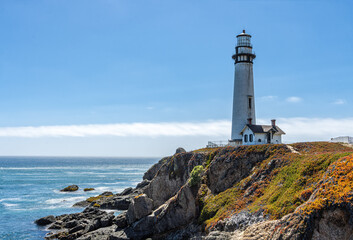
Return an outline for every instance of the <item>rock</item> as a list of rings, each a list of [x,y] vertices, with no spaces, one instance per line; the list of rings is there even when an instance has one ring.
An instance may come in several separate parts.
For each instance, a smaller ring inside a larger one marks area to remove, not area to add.
[[[225,221],[224,230],[228,232],[232,232],[236,230],[243,230],[247,228],[247,227],[256,223],[261,222],[265,220],[263,216],[262,212],[259,212],[251,213],[245,210],[235,214]]]
[[[211,232],[203,239],[208,240],[228,240],[233,239],[229,233],[220,231],[213,231]]]
[[[130,206],[132,200],[131,199],[135,196],[131,196],[127,195],[129,196],[122,196],[99,199],[96,203],[100,206],[101,209],[105,209],[122,210],[126,210],[129,208],[129,204]]]
[[[327,210],[323,212],[320,219],[317,219],[314,225],[315,226],[312,238],[312,240],[318,240],[323,239],[327,240],[342,239],[353,239],[353,230],[351,222],[349,223],[351,217],[349,211],[342,209],[335,209],[333,210]]]
[[[188,181],[190,173],[196,165],[202,165],[206,160],[206,154],[202,153],[193,153],[189,152],[191,153],[179,154],[169,158],[166,163],[162,165],[154,177],[149,184],[145,187],[144,192],[149,198],[153,199],[154,209],[158,208],[158,207],[164,203],[178,192],[183,185]]]
[[[136,188],[142,188],[148,185],[150,182],[150,181],[146,179],[144,180],[138,184],[137,184]]]
[[[113,213],[108,213],[92,207],[87,207],[84,211],[80,213],[66,214],[59,216],[55,218],[56,221],[48,229],[54,229],[57,233],[50,234],[45,238],[50,239],[76,239],[85,234],[89,232],[94,231],[99,228],[111,226],[113,223],[114,216]]]
[[[134,198],[127,211],[126,214],[127,221],[129,224],[143,217],[148,215],[152,212],[153,208],[153,200],[149,199],[146,194],[142,194],[142,195],[137,196]]]
[[[162,165],[166,163],[170,158],[171,157],[167,157],[163,158],[157,163],[152,166],[148,171],[144,173],[143,179],[152,180]]]
[[[92,191],[96,189],[94,188],[84,188],[85,193],[87,191]]]
[[[103,194],[99,194],[102,196],[110,196],[115,195],[111,192],[107,192],[109,191],[105,192],[101,193]]]
[[[62,223],[54,222],[56,223],[54,223],[47,228],[50,229],[54,229],[52,230],[61,229],[63,228]]]
[[[124,231],[117,231],[116,227],[114,226],[111,226],[107,227],[101,228],[91,232],[89,232],[85,234],[78,238],[76,239],[81,240],[127,240],[129,239],[126,235]]]
[[[178,149],[177,147],[175,154],[184,153],[186,153],[186,150],[184,148],[180,147]]]
[[[73,207],[88,207],[91,203],[85,200],[83,201],[81,201],[74,204]]]
[[[55,222],[56,219],[55,218],[53,215],[51,215],[35,220],[35,223],[40,226],[45,226],[50,224],[54,222]]]
[[[76,185],[71,185],[66,187],[63,189],[59,191],[63,192],[71,192],[76,191],[80,188]]]
[[[263,161],[266,157],[266,149],[262,152],[259,151],[255,152],[246,152],[247,147],[241,146],[238,151],[243,154],[233,155],[229,153],[234,152],[234,148],[226,148],[222,149],[222,152],[218,154],[218,157],[215,157],[211,163],[207,172],[206,172],[208,180],[208,187],[211,189],[212,193],[216,193],[222,192],[249,175],[254,166],[259,162]],[[242,152],[242,147],[244,149]]]
[[[79,231],[84,229],[84,226],[83,225],[79,225],[77,226],[76,226],[70,229],[68,233],[71,234]]]
[[[124,190],[124,191],[117,195],[121,196],[124,196],[129,194],[132,193],[133,189],[134,188],[130,187],[125,189]]]
[[[165,234],[159,236],[161,236],[160,239],[171,240],[182,240],[186,239],[195,240],[199,240],[203,239],[202,236],[202,227],[199,225],[195,223],[191,224],[189,224],[186,226],[173,232],[168,232]]]
[[[117,227],[122,229],[126,227],[127,227],[128,223],[127,222],[126,216],[126,212],[124,212],[120,214],[114,218],[113,223],[117,225]]]
[[[153,206],[153,200],[149,198],[148,198],[146,194],[141,194],[143,195],[136,196],[132,201],[132,202],[129,207],[126,214],[127,222],[130,224],[137,220],[142,218],[142,217],[146,216],[152,212]]]
[[[197,189],[190,188],[187,183],[180,190],[177,195],[170,199],[164,204],[155,210],[149,215],[142,218],[136,222],[132,224],[130,228],[127,231],[127,235],[132,238],[143,239],[153,234],[159,234],[175,229],[185,226],[198,216],[198,209],[196,205],[196,201]],[[129,210],[127,216],[129,222]]]
[[[63,227],[66,228],[72,228],[78,225],[78,221],[76,220],[72,220],[70,221],[66,223],[65,223]]]

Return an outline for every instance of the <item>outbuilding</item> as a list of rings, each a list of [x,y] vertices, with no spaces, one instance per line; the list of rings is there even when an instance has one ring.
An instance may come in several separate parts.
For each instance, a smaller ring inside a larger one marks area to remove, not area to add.
[[[276,127],[276,122],[275,120],[271,120],[271,125],[257,125],[251,124],[250,120],[248,124],[247,123],[241,132],[240,133],[242,136],[242,144],[245,145],[268,144],[269,143],[274,144],[278,144],[282,143],[282,135],[286,133],[285,132],[281,130],[277,125]]]

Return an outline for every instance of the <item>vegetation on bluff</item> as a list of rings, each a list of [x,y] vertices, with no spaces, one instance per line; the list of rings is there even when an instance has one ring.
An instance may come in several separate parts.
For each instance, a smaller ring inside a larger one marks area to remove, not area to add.
[[[218,194],[210,192],[206,184],[202,184],[199,194],[200,204],[202,208],[199,221],[205,224],[206,228],[211,228],[220,220],[228,217],[241,210],[246,209],[253,212],[261,211],[268,217],[272,219],[278,219],[289,213],[293,212],[300,206],[307,202],[315,190],[320,189],[315,195],[315,200],[300,208],[302,213],[308,214],[316,209],[321,209],[331,203],[343,202],[350,199],[353,188],[353,149],[336,143],[314,142],[312,143],[302,143],[290,144],[296,152],[292,152],[284,145],[269,145],[243,146],[236,148],[221,148],[216,150],[214,156],[209,164],[223,157],[227,157],[232,161],[246,161],[251,154],[258,153],[264,154],[265,160],[259,162],[252,170],[249,176],[238,182],[232,187]]]
[[[307,214],[309,214],[315,211],[330,207],[335,205],[339,206],[343,206],[348,203],[350,206],[353,198],[352,189],[353,191],[353,154],[342,158],[337,161],[331,165],[326,173],[323,177],[318,184],[317,193],[316,191],[314,199],[306,204],[300,209],[297,211]]]
[[[201,176],[204,171],[204,169],[202,165],[197,165],[199,166],[195,166],[192,171],[190,175],[190,181],[189,179],[190,186],[194,186],[201,182]]]

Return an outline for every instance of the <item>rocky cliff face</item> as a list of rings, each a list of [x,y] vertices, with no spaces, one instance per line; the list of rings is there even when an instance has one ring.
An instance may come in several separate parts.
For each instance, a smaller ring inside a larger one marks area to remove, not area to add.
[[[329,143],[299,143],[289,145],[270,145],[231,147],[212,149],[203,149],[192,152],[177,151],[175,155],[164,158],[145,173],[143,181],[134,189],[126,189],[122,194],[102,195],[80,204],[90,205],[81,213],[56,217],[51,216],[38,220],[38,224],[46,225],[57,232],[47,235],[48,239],[189,239],[237,239],[241,240],[264,239],[353,239],[353,213],[352,209],[353,195],[353,149],[339,144]],[[128,210],[116,217],[100,210],[98,208]]]

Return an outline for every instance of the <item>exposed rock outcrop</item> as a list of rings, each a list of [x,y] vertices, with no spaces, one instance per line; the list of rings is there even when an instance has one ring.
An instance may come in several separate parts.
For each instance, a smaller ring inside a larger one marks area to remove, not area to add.
[[[53,215],[49,215],[49,216],[44,217],[36,220],[35,223],[40,226],[45,226],[54,222],[55,222],[55,218],[56,219]]]
[[[160,160],[145,173],[143,181],[134,188],[129,188],[118,194],[108,192],[88,199],[81,204],[90,205],[81,213],[69,214],[55,217],[50,216],[36,220],[37,225],[48,225],[49,229],[55,230],[47,236],[47,239],[79,239],[83,240],[104,239],[165,239],[250,240],[261,239],[284,240],[353,239],[353,150],[340,144],[324,143],[299,143],[289,145],[269,145],[230,147],[213,149],[204,149],[191,152],[180,151],[174,155]],[[99,209],[113,209],[126,210],[117,216]]]
[[[148,198],[146,194],[142,194],[135,197],[134,198],[128,208],[126,215],[128,224],[130,224],[148,215],[152,212],[153,206],[153,200],[149,198]]]
[[[95,208],[86,208],[82,213],[68,214],[63,215],[55,217],[55,221],[48,226],[48,229],[53,229],[57,231],[51,233],[46,236],[46,239],[76,239],[83,235],[93,231],[97,229],[107,227],[112,225],[114,217],[113,213],[109,213],[99,210]]]
[[[177,147],[175,154],[184,153],[186,153],[186,150],[184,148],[180,147],[178,149]]]
[[[161,205],[176,194],[185,183],[186,183],[193,168],[198,165],[201,165],[205,162],[207,154],[201,153],[196,153],[188,152],[190,153],[178,154],[170,157],[166,163],[162,165],[154,177],[144,191],[144,192],[149,198],[153,199],[154,207],[155,209]]]

